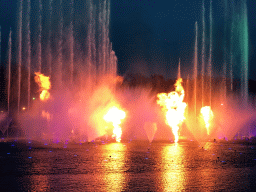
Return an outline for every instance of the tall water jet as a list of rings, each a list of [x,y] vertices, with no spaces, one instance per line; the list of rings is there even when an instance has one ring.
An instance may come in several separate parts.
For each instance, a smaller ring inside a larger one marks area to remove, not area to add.
[[[87,35],[87,57],[88,75],[89,79],[88,82],[89,87],[92,88],[92,37],[93,39],[92,35],[93,35],[92,31],[93,9],[92,1],[90,0],[89,3],[89,23]]]
[[[232,93],[233,91],[233,70],[234,62],[233,64],[234,60],[233,46],[234,36],[234,5],[232,2],[232,14],[231,29],[230,45],[230,79],[231,83],[230,84],[230,89]]]
[[[209,15],[210,27],[210,41],[209,56],[208,70],[209,78],[209,104],[211,107],[212,93],[212,54],[213,44],[212,29],[213,22],[212,15],[212,0],[210,0],[210,11]]]
[[[197,115],[197,81],[198,65],[198,25],[196,21],[195,26],[195,38],[194,55],[194,114],[196,118]]]
[[[110,62],[110,51],[111,53],[110,47],[112,50],[112,44],[111,46],[109,38],[106,38],[106,46],[107,44],[106,53],[107,51],[106,59],[106,63],[108,67],[107,70],[108,70],[108,74],[110,74],[111,70],[110,65],[111,67]],[[110,14],[110,2],[109,0],[107,5],[106,12],[107,10],[106,15],[106,37],[109,37],[109,30]]]
[[[1,29],[1,25],[0,28],[0,65],[1,63],[1,50],[2,44],[1,46],[2,43],[1,38],[2,40]]]
[[[80,12],[73,13],[75,9],[79,5],[77,1],[72,0],[66,1],[60,0],[55,2],[52,0],[47,1],[46,7],[42,0],[33,2],[31,0],[19,1],[16,44],[18,48],[13,51],[11,46],[13,38],[13,32],[10,36],[8,52],[9,59],[8,68],[8,85],[6,84],[8,95],[6,100],[8,104],[8,111],[12,111],[12,103],[15,102],[14,108],[21,109],[21,104],[25,104],[27,109],[17,116],[19,122],[24,131],[35,129],[35,131],[29,131],[28,136],[40,136],[49,130],[49,138],[54,137],[55,130],[60,129],[64,134],[69,135],[68,131],[71,126],[64,128],[64,124],[53,114],[60,113],[65,117],[69,117],[65,109],[69,107],[65,102],[71,101],[72,105],[78,101],[86,103],[88,99],[80,98],[77,101],[77,96],[86,95],[85,97],[90,97],[91,92],[86,92],[87,84],[82,85],[79,82],[76,88],[81,85],[81,89],[77,91],[70,91],[71,89],[61,90],[66,93],[62,95],[63,100],[58,100],[59,95],[62,83],[64,86],[64,73],[70,78],[66,84],[70,88],[76,86],[75,82],[75,78],[83,77],[85,83],[87,83],[88,77],[90,77],[93,85],[97,84],[97,80],[103,79],[103,75],[108,74],[116,75],[117,65],[117,60],[115,53],[112,49],[112,45],[109,39],[109,29],[110,11],[110,1],[95,2],[91,0],[86,7],[88,11],[82,16],[83,23],[76,23],[76,16],[81,17]],[[52,76],[52,98],[44,103],[37,100],[33,101],[33,106],[30,98],[35,95],[38,90],[34,90],[31,83],[32,70],[44,72],[46,76]],[[44,110],[54,116],[50,126],[45,125],[44,119],[41,118],[43,109]],[[75,126],[81,129],[87,126],[82,120]],[[11,58],[15,58],[17,64],[12,69],[11,62]],[[66,11],[64,8],[69,7],[70,12],[70,17],[65,15]],[[64,67],[64,58],[67,59],[67,67]],[[81,62],[87,57],[90,62]],[[64,28],[64,23],[71,24],[66,28]],[[85,33],[81,33],[81,27],[85,29]],[[12,74],[14,75],[14,85],[11,78]],[[83,116],[89,115],[89,112],[84,112]],[[26,71],[21,69],[23,63]],[[90,74],[89,72],[87,66],[90,65]],[[16,77],[13,72],[17,70]],[[32,13],[35,13],[33,19],[32,18]],[[35,26],[34,31],[31,26]],[[104,79],[104,83],[109,84]],[[55,108],[59,108],[57,113]],[[15,84],[18,80],[18,86]],[[54,27],[55,21],[57,25]],[[21,95],[25,92],[25,96]],[[85,38],[84,34],[88,35]],[[82,7],[81,12],[84,11]],[[40,107],[40,114],[38,112]]]
[[[202,60],[201,61],[202,63],[201,68],[202,66],[201,71],[201,76],[202,80],[201,78],[202,94],[201,92],[202,96],[202,106],[204,106],[204,101],[205,91],[204,93],[205,81],[204,83],[205,79],[205,9],[204,0],[203,0],[203,4],[202,7],[203,5],[202,16],[202,49],[201,58]]]
[[[63,57],[62,53],[63,49],[63,9],[62,0],[60,0],[60,5],[59,14],[60,20],[59,25],[59,29],[58,46],[58,59],[57,76],[57,83],[59,87],[62,87],[62,75],[63,61]]]
[[[42,67],[42,4],[41,0],[39,0],[39,15],[38,30],[39,31],[38,34],[38,67],[37,71],[41,73]]]
[[[96,68],[97,64],[97,57],[96,40],[95,35],[93,35],[91,39],[92,48],[91,49],[92,57],[91,61],[92,61],[93,68],[92,69],[93,79],[95,83],[96,81],[96,76],[97,66]],[[96,5],[93,5],[92,3],[92,10],[93,8],[92,14],[92,18],[91,22],[92,26],[92,34],[95,34],[96,32],[96,20],[95,22],[96,14]]]
[[[8,79],[7,92],[7,99],[8,115],[10,112],[10,99],[11,83],[11,66],[12,50],[12,32],[10,28],[9,38],[8,45],[8,61],[7,65],[8,69],[8,74],[7,81]]]
[[[73,85],[74,65],[74,36],[73,21],[74,17],[73,19],[74,9],[74,0],[71,0],[71,8],[70,19],[71,17],[70,26],[70,49],[69,47],[70,55],[70,82],[71,86]]]
[[[17,112],[19,113],[20,108],[20,104],[21,88],[21,72],[22,56],[22,18],[23,4],[23,0],[20,0],[19,10],[19,14],[18,29],[18,95],[17,108]]]
[[[102,18],[102,60],[103,74],[107,73],[106,72],[106,0],[104,0],[103,3]]]
[[[30,106],[30,102],[31,86],[31,41],[30,34],[31,36],[30,27],[30,15],[31,7],[30,0],[27,0],[27,5],[28,3],[27,8],[27,40],[26,38],[27,44],[27,65],[28,75],[27,84],[28,82],[27,91],[27,108],[29,111]]]
[[[222,103],[223,101],[226,105],[227,89],[227,39],[226,41],[227,37],[227,11],[228,13],[227,6],[227,0],[225,0],[224,5],[225,3],[224,12],[225,12],[224,17],[224,41],[223,39],[224,44],[223,46],[224,52],[223,59],[224,57],[223,64],[222,81],[222,87],[223,91],[222,89],[223,94],[222,97]]]
[[[242,8],[241,22],[239,23],[240,33],[241,31],[240,38],[241,54],[242,58],[241,59],[242,65],[241,69],[242,77],[242,84],[241,82],[242,90],[242,96],[245,103],[245,105],[247,105],[248,99],[248,65],[249,47],[248,29],[248,25],[247,10],[246,1],[244,0],[242,4],[243,10]]]
[[[177,79],[181,78],[181,72],[180,69],[181,71],[180,66],[180,58],[179,58],[178,71]]]
[[[52,70],[52,50],[51,46],[52,30],[52,6],[53,0],[50,0],[49,3],[49,26],[48,41],[47,45],[48,49],[48,60],[47,58],[48,64],[48,73],[51,78]]]

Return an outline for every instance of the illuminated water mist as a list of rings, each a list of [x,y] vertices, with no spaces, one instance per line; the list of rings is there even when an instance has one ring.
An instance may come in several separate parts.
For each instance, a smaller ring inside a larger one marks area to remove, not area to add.
[[[195,34],[192,64],[192,74],[186,74],[186,78],[181,79],[182,72],[180,59],[178,65],[178,80],[174,87],[169,86],[170,90],[176,87],[175,91],[160,93],[154,90],[152,86],[136,87],[124,86],[122,77],[117,76],[117,58],[110,42],[110,0],[98,1],[88,0],[81,6],[77,1],[49,0],[46,5],[41,1],[20,0],[18,13],[16,49],[12,48],[14,33],[10,30],[8,47],[7,80],[7,95],[8,115],[13,115],[17,119],[18,125],[23,131],[20,135],[30,139],[58,142],[63,141],[83,142],[92,141],[104,142],[109,140],[114,141],[147,140],[151,142],[155,140],[170,140],[177,142],[183,139],[196,140],[206,140],[216,138],[233,138],[245,125],[254,114],[248,103],[249,98],[248,89],[248,47],[249,41],[247,11],[246,2],[242,1],[236,5],[230,3],[226,0],[225,5],[223,39],[216,41],[215,27],[211,0],[209,6],[209,13],[207,2],[202,2],[202,12],[200,22],[195,22]],[[223,48],[221,59],[217,61],[215,52],[217,42]],[[38,23],[30,19],[34,13]],[[221,64],[220,71],[215,70]],[[33,24],[35,30],[30,29]],[[44,82],[48,83],[44,86]]]

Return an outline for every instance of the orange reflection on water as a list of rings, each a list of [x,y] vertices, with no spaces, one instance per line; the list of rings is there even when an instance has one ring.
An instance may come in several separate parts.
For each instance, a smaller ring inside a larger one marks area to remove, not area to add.
[[[49,187],[48,176],[46,175],[32,175],[30,178],[31,186],[30,184],[31,188],[31,191],[43,191],[41,192],[46,191],[44,192],[49,191],[50,185]]]
[[[161,153],[162,157],[162,189],[165,191],[181,191],[185,190],[185,186],[184,186],[186,182],[185,179],[185,172],[183,163],[184,157],[184,150],[182,146],[178,143],[173,144],[165,146],[164,145]]]
[[[125,171],[124,173],[125,167],[125,160],[126,146],[125,146],[121,143],[113,143],[105,145],[102,164],[104,174],[104,178],[103,178],[105,185],[105,191],[121,191],[126,188],[125,175]]]
[[[49,191],[50,185],[48,175],[44,173],[47,173],[47,168],[51,166],[50,165],[49,162],[36,161],[32,161],[32,157],[31,159],[31,170],[35,171],[37,173],[41,173],[39,174],[32,174],[29,178],[31,184],[28,186],[32,187],[27,191],[40,191],[44,192]]]

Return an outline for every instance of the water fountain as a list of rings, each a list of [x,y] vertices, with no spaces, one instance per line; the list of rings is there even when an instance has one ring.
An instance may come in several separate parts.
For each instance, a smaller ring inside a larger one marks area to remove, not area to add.
[[[187,126],[190,127],[190,131],[199,138],[205,137],[205,133],[203,134],[199,124],[199,111],[201,107],[207,106],[211,106],[216,115],[215,120],[220,119],[215,122],[214,129],[215,137],[225,137],[231,138],[234,136],[230,132],[236,133],[251,116],[253,113],[248,104],[248,31],[247,10],[245,1],[240,1],[235,7],[234,3],[227,1],[224,2],[224,22],[223,37],[221,46],[223,49],[222,60],[217,61],[214,51],[215,42],[213,32],[212,0],[210,1],[209,22],[209,32],[207,37],[206,31],[207,23],[205,23],[205,4],[203,0],[202,5],[202,27],[200,31],[198,29],[198,23],[195,24],[195,36],[194,59],[194,72],[193,79],[194,83],[193,88],[194,100],[188,102],[188,106],[193,106],[194,112],[190,111],[190,116],[188,117]],[[243,116],[242,119],[237,125],[233,124],[231,119],[227,115],[227,114],[231,115],[233,111],[234,116]],[[201,50],[198,44],[198,32],[201,33]],[[205,38],[209,39],[209,47],[206,47]],[[200,51],[201,62],[197,59]],[[198,67],[201,67],[201,73],[198,74]],[[208,54],[208,59],[207,66],[205,66],[207,57]],[[234,88],[234,80],[238,82]],[[235,44],[239,46],[235,50],[234,46]],[[227,14],[231,12],[231,17]],[[216,71],[219,67],[221,71]],[[208,73],[205,73],[205,69],[207,69]],[[245,114],[240,114],[242,110]],[[196,119],[191,117],[191,116],[198,118]],[[201,87],[201,93],[199,90]]]
[[[164,121],[165,116],[156,102],[156,93],[152,94],[149,89],[144,88],[132,89],[117,89],[116,85],[122,82],[122,78],[117,78],[117,58],[111,44],[109,36],[110,4],[108,0],[94,2],[90,0],[86,1],[83,8],[78,6],[74,0],[70,0],[68,4],[62,0],[56,1],[49,0],[46,5],[40,0],[34,2],[28,1],[20,1],[17,37],[17,49],[12,49],[12,34],[10,30],[8,51],[7,98],[8,114],[18,114],[19,124],[27,138],[42,139],[58,141],[67,140],[91,141],[106,134],[111,135],[105,128],[111,126],[108,121],[104,121],[104,117],[111,108],[118,107],[126,112],[126,116],[122,125],[123,136],[127,139],[148,139],[151,143],[154,139],[173,139],[173,135]],[[238,130],[250,117],[247,112],[248,90],[248,29],[246,3],[242,1],[237,7],[225,0],[224,40],[222,44],[223,50],[220,78],[216,75],[216,66],[221,64],[216,62],[213,23],[212,3],[210,0],[209,23],[207,23],[206,8],[204,0],[202,6],[202,28],[198,28],[201,24],[195,23],[195,35],[193,69],[193,74],[188,74],[185,82],[185,101],[187,105],[185,114],[186,118],[180,130],[186,130],[192,134],[192,139],[200,140],[216,137],[224,137],[232,138]],[[49,90],[51,97],[46,101],[39,101],[39,89],[32,78],[36,72],[40,72],[49,77],[52,85]],[[212,123],[207,130],[200,114],[201,107],[210,106],[207,113],[211,114],[211,108],[214,116]],[[37,12],[38,24],[31,19],[31,12]],[[226,115],[232,113],[238,116],[243,120],[234,120]],[[228,12],[232,8],[231,25],[228,24]],[[244,101],[244,109],[237,107],[240,100]],[[181,68],[179,59],[178,72],[178,78],[181,78]],[[234,45],[238,43],[241,49],[235,49]],[[69,6],[68,11],[63,10],[65,6]],[[73,11],[81,8],[81,13]],[[235,85],[234,81],[239,81],[239,86]],[[17,83],[13,76],[17,75]],[[237,71],[241,72],[237,78]],[[37,7],[34,11],[31,7]],[[239,91],[240,97],[236,97]],[[31,25],[36,27],[31,29]]]

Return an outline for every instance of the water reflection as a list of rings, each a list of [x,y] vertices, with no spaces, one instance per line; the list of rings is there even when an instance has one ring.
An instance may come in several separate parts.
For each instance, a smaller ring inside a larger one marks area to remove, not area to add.
[[[34,175],[30,177],[30,183],[31,181],[30,187],[31,185],[31,191],[47,191],[49,190],[49,186],[48,177],[47,175]]]
[[[103,154],[102,155],[103,157],[102,162],[102,166],[104,174],[104,178],[103,179],[105,183],[105,191],[122,191],[122,189],[125,189],[125,176],[124,172],[125,164],[125,156],[126,146],[121,143],[110,143],[112,144],[105,145],[105,150],[103,150]]]
[[[29,158],[27,163],[32,165],[31,166],[30,171],[33,173],[35,173],[30,176],[28,176],[28,177],[30,181],[31,191],[48,191],[49,189],[49,182],[47,173],[50,172],[47,170],[51,167],[49,161],[45,161],[45,159],[41,159],[39,154],[39,157],[36,157],[33,161],[32,159],[34,158],[30,157]],[[45,151],[44,153],[43,151],[43,155],[46,155]]]
[[[161,158],[162,164],[162,187],[164,191],[180,191],[185,190],[185,179],[184,162],[183,164],[184,156],[184,148],[177,143],[171,145],[163,146],[161,154],[162,156],[162,160]]]

